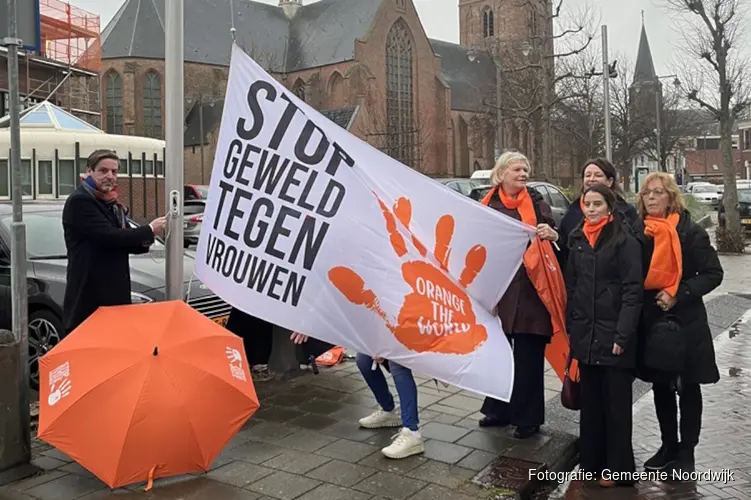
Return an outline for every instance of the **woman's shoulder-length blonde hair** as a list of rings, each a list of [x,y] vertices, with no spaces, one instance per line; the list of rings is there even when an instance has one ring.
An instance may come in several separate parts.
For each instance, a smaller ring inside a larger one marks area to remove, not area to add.
[[[637,207],[640,217],[645,218],[648,214],[644,200],[644,196],[647,186],[652,182],[656,180],[660,181],[669,195],[668,214],[676,213],[681,214],[687,209],[686,201],[678,186],[672,176],[664,172],[652,172],[644,179],[637,201]]]
[[[505,172],[511,163],[518,161],[524,162],[530,174],[532,169],[529,159],[523,154],[516,151],[506,151],[498,158],[490,174],[490,182],[493,187],[498,186],[502,183]]]

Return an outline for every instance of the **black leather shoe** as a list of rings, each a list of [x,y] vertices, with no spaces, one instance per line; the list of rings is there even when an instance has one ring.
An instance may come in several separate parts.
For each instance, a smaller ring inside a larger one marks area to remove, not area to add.
[[[505,427],[509,425],[508,421],[498,417],[492,416],[484,416],[479,422],[479,427]]]
[[[526,439],[538,434],[540,430],[540,426],[525,426],[523,427],[517,427],[514,433],[514,437],[518,439]]]
[[[644,464],[644,469],[647,471],[655,471],[668,470],[668,468],[673,466],[678,458],[679,448],[680,450],[678,443],[663,443],[662,445],[655,455],[648,459]]]

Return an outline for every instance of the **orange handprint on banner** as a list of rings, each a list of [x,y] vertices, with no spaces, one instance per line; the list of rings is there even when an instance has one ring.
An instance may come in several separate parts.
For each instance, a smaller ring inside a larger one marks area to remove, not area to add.
[[[413,351],[452,354],[468,354],[480,347],[487,339],[487,331],[483,325],[478,324],[466,289],[474,280],[485,264],[487,256],[486,248],[477,244],[469,250],[465,258],[465,266],[459,278],[459,287],[448,275],[448,264],[451,251],[450,247],[455,225],[454,217],[447,214],[438,219],[435,230],[436,238],[434,255],[439,267],[428,260],[426,247],[411,233],[413,245],[424,260],[404,261],[401,266],[402,277],[413,291],[405,297],[396,319],[390,318],[382,308],[375,293],[367,288],[363,278],[350,268],[339,266],[329,270],[328,277],[337,289],[353,304],[365,306],[379,316],[401,344]],[[391,245],[398,256],[403,259],[407,254],[407,242],[398,229],[396,219],[409,230],[412,213],[411,201],[402,197],[395,202],[393,212],[379,199]]]

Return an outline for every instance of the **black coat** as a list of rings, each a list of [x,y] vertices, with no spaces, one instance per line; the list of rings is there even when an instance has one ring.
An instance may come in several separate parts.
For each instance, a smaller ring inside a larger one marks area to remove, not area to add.
[[[567,295],[567,328],[570,338],[572,356],[582,364],[634,369],[636,365],[637,347],[637,332],[641,313],[643,293],[643,278],[641,245],[627,224],[616,214],[615,220],[604,227],[593,249],[590,245],[580,226],[571,233],[566,272]],[[620,356],[612,353],[614,342],[625,350]]]
[[[720,377],[716,362],[713,341],[703,297],[715,289],[723,282],[724,272],[715,249],[711,245],[709,237],[705,229],[691,220],[690,214],[686,211],[682,214],[676,229],[678,233],[682,249],[683,274],[677,294],[677,304],[669,311],[681,320],[686,338],[687,355],[686,368],[681,374],[683,382],[707,384],[718,382]],[[640,335],[646,335],[652,324],[664,314],[656,304],[657,291],[645,291]],[[646,276],[654,248],[653,239],[646,238],[644,246],[644,272]],[[640,366],[638,377],[651,383],[658,375]]]
[[[63,226],[68,258],[66,288],[63,307],[64,323],[69,333],[101,306],[131,304],[131,288],[129,254],[146,253],[155,239],[150,226],[146,225],[135,229],[123,228],[114,211],[103,202],[97,200],[84,186],[80,186],[68,197],[63,210]]]
[[[580,204],[580,199],[578,196],[570,205],[561,222],[559,230],[561,253],[560,259],[564,271],[568,258],[569,238],[572,233],[582,224],[584,217]],[[631,227],[633,233],[641,243],[643,238],[644,226],[642,219],[638,215],[636,208],[624,199],[619,197],[615,206],[615,210]]]

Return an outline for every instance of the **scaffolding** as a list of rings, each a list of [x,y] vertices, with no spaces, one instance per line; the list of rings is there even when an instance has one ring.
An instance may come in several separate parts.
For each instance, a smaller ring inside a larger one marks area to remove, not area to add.
[[[25,52],[21,54],[21,79],[22,99],[25,106],[31,106],[41,101],[47,100],[101,129],[101,95],[100,72],[102,68],[100,17],[96,15],[59,0],[38,0],[40,11],[40,32],[41,44],[39,53]]]

